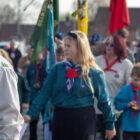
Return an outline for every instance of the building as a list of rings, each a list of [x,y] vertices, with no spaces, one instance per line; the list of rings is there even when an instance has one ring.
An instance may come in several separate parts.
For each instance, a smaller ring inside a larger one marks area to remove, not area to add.
[[[108,7],[100,7],[98,10],[98,11],[94,20],[89,22],[88,35],[89,39],[91,38],[92,34],[97,33],[103,37],[105,37],[109,35],[108,28],[109,17],[110,15]],[[127,28],[130,32],[129,38],[128,39],[129,41],[136,40],[140,40],[140,17],[140,8],[129,8],[130,20],[130,24]],[[8,41],[12,38],[17,36],[17,25],[13,24],[6,24],[2,26],[0,30],[0,41]],[[21,32],[20,37],[23,39],[27,39],[25,40],[29,41],[31,35],[34,28],[34,25],[20,25],[20,28]],[[60,32],[61,32],[65,34],[71,30],[72,30],[77,28],[76,21],[63,21],[61,22],[60,23]]]

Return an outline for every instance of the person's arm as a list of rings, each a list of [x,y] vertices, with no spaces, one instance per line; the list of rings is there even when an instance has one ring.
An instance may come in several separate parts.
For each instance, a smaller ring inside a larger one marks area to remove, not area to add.
[[[124,77],[125,83],[124,82],[125,85],[130,83],[131,81],[130,75],[133,67],[133,64],[127,59],[124,66],[125,68],[125,73]]]
[[[23,123],[23,119],[20,113],[20,109],[18,93],[17,86],[17,78],[15,73],[14,70],[11,69],[7,67],[3,68],[0,68],[0,139],[8,139],[13,140],[18,139],[21,128]]]
[[[121,90],[115,98],[114,100],[115,108],[120,111],[123,110],[127,109],[130,101],[129,101],[127,96],[127,92],[125,88],[122,88]]]
[[[114,129],[114,123],[116,120],[116,118],[114,112],[112,108],[112,106],[108,91],[105,81],[104,77],[103,72],[99,71],[97,77],[96,75],[96,79],[95,96],[97,97],[98,101],[98,108],[102,111],[103,115],[104,122],[106,123],[106,129],[110,130]]]
[[[56,70],[54,66],[51,71],[49,73],[46,80],[43,85],[43,86],[40,90],[37,97],[35,99],[30,107],[29,111],[27,113],[28,116],[30,116],[30,118],[35,119],[39,116],[40,111],[44,108],[46,104],[49,99],[49,98],[51,95],[53,87],[53,84],[55,80],[56,76]],[[28,123],[29,121],[29,120],[27,121]],[[24,120],[26,121],[26,119]]]
[[[96,86],[95,87],[95,96],[97,97],[98,101],[98,108],[102,111],[103,115],[103,121],[105,122],[106,126],[105,138],[109,140],[110,140],[116,135],[116,131],[115,128],[114,123],[116,120],[116,118],[112,108],[111,101],[109,97],[108,91],[107,88],[104,77],[103,72],[99,71],[96,77],[95,78],[96,80],[94,81]]]

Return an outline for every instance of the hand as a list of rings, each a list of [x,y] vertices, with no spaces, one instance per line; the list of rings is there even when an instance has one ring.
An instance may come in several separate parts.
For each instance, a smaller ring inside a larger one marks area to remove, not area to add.
[[[23,103],[22,106],[23,111],[24,110],[28,110],[29,106],[29,104],[27,103]]]
[[[40,84],[39,83],[35,83],[34,86],[37,90],[38,89],[40,88]]]
[[[30,122],[31,118],[29,115],[24,115],[23,117],[25,122],[28,123]]]
[[[133,107],[137,106],[136,101],[133,101],[129,103],[128,106],[129,107],[133,108]]]
[[[110,140],[116,135],[116,130],[114,129],[112,130],[106,130],[105,135],[105,139]]]

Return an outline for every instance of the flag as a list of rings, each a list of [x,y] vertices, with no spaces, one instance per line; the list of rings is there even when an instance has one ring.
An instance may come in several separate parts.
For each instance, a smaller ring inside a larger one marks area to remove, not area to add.
[[[56,62],[55,51],[54,36],[54,18],[53,11],[53,7],[50,7],[49,10],[49,16],[48,31],[48,37],[46,38],[47,40],[47,46],[46,50],[47,48],[46,61],[46,70],[48,74],[49,71]],[[48,117],[49,123],[49,129],[52,130],[52,123],[53,111],[53,107],[49,104],[51,103],[47,103],[45,109],[44,118],[47,117]],[[49,113],[49,117],[48,115]]]
[[[50,4],[50,0],[44,0],[44,1],[39,17],[36,25],[31,36],[30,40],[30,44],[34,49],[33,54],[31,58],[31,62],[33,62],[37,57],[39,53],[41,53],[42,50],[46,48],[45,47],[47,43],[46,38],[47,38],[48,28],[49,11],[48,5]]]
[[[55,51],[54,36],[54,19],[53,12],[53,8],[52,7],[48,10],[50,11],[49,14],[49,18],[48,31],[47,44],[47,48],[46,63],[46,71],[48,72],[52,67],[55,63],[56,62]]]
[[[110,8],[109,6],[110,13],[109,28],[108,26],[109,30],[109,31],[111,35],[117,31],[118,30],[125,27],[130,24],[129,13],[126,2],[126,0],[111,0],[110,3]]]
[[[88,11],[87,0],[77,0],[77,10],[78,8],[77,12],[78,10],[80,14],[78,14],[78,18],[77,22],[78,30],[79,30],[83,32],[87,35],[88,33]]]
[[[59,31],[59,0],[53,0],[54,14],[54,35],[56,35]]]

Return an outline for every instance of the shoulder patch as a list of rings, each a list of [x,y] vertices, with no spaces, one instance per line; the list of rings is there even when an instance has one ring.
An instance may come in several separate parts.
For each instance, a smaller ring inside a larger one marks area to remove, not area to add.
[[[2,67],[9,67],[7,63],[5,63],[1,62]]]

